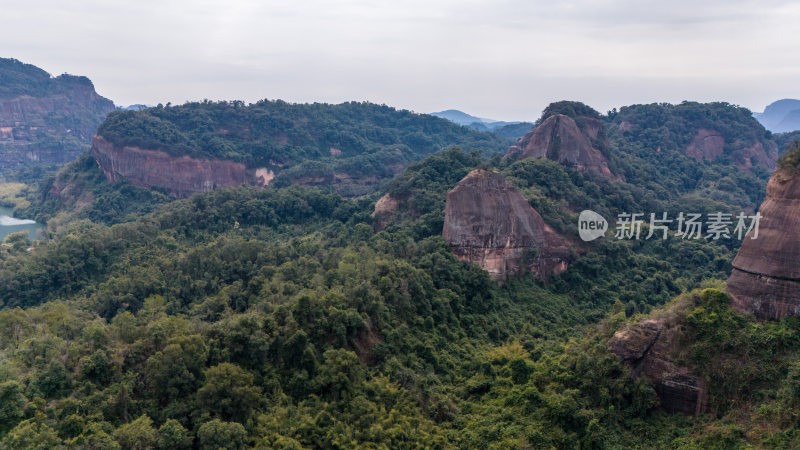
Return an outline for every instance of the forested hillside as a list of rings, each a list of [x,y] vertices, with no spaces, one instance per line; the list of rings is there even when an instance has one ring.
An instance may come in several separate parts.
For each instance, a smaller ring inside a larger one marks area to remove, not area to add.
[[[611,128],[607,153],[625,173],[625,182],[574,170],[547,159],[516,160],[477,142],[472,152],[448,147],[413,163],[391,181],[362,197],[344,197],[329,187],[281,186],[225,188],[179,200],[125,183],[110,184],[88,154],[46,184],[27,210],[49,219],[48,241],[35,243],[13,234],[0,249],[0,445],[16,449],[34,445],[100,448],[454,448],[697,447],[722,442],[726,446],[797,445],[795,404],[797,319],[765,324],[729,309],[727,295],[717,290],[728,276],[739,241],[700,239],[604,239],[575,247],[568,270],[546,282],[524,273],[497,283],[476,266],[456,260],[442,236],[446,194],[474,168],[497,171],[516,187],[554,230],[577,243],[577,214],[588,207],[613,221],[620,212],[737,212],[763,198],[764,181],[751,171],[735,171],[727,161],[697,161],[676,148],[650,154],[641,135],[619,135]],[[654,387],[644,376],[633,380],[630,367],[608,348],[613,335],[654,317],[680,329],[679,363],[713,383],[707,413],[695,418],[663,411]],[[700,181],[736,174],[738,182],[716,187],[731,195],[708,199],[696,183],[682,184],[691,161]],[[639,163],[664,169],[646,182],[635,182]],[[373,217],[376,202],[383,194],[396,202],[389,214]],[[738,199],[743,180],[752,181],[753,198]],[[581,105],[553,105],[549,111],[571,115]],[[149,109],[177,114],[180,108]],[[599,116],[611,127],[615,118]]]
[[[316,104],[292,104],[281,101],[264,101],[251,104],[236,102],[213,102],[189,103],[179,106],[162,106],[136,111],[116,111],[100,127],[97,134],[117,148],[129,147],[166,152],[174,157],[188,156],[198,159],[226,160],[241,163],[252,169],[261,168],[276,177],[266,181],[279,186],[294,184],[332,186],[344,195],[361,195],[373,189],[376,184],[393,176],[410,163],[450,145],[458,145],[469,149],[478,148],[488,151],[500,151],[509,144],[505,139],[457,125],[443,119],[370,103]]]
[[[663,104],[635,105],[621,108],[606,115],[608,134],[613,146],[618,147],[623,158],[615,158],[612,152],[610,166],[624,172],[629,183],[660,191],[663,196],[693,196],[754,209],[764,196],[763,187],[775,165],[778,154],[777,147],[770,135],[752,116],[748,110],[725,103],[706,103],[685,102],[677,105]]]

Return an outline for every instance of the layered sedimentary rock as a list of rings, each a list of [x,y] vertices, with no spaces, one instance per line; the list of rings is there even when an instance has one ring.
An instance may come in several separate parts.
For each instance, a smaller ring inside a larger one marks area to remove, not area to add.
[[[484,170],[473,170],[447,195],[443,237],[459,260],[471,262],[486,270],[493,279],[502,280],[511,275],[527,271],[545,279],[566,269],[569,261],[569,242],[548,226],[539,214],[515,188],[509,184],[501,174]]]
[[[659,398],[661,407],[668,412],[676,412],[696,416],[708,410],[708,390],[704,380],[689,369],[676,364],[672,357],[679,345],[679,327],[662,319],[650,319],[618,331],[609,342],[609,349],[620,357],[631,369],[634,377],[645,376],[650,380]]]
[[[92,137],[105,116],[115,108],[113,102],[97,94],[91,81],[84,77],[65,75],[54,78],[41,69],[13,60],[0,58],[0,80],[8,81],[9,85],[0,85],[0,168],[16,167],[38,162],[51,163],[64,163],[72,160],[89,148]]]
[[[248,185],[265,186],[275,175],[267,168],[247,169],[244,164],[226,160],[210,159],[198,159],[187,156],[175,157],[163,151],[124,146],[117,147],[100,136],[96,136],[93,141],[91,154],[110,182],[116,182],[123,179],[135,186],[145,188],[155,187],[165,189],[171,196],[184,197],[201,192],[207,192],[215,188]]]
[[[548,158],[568,167],[584,172],[589,171],[616,180],[616,176],[609,170],[606,158],[600,150],[593,145],[593,141],[605,139],[602,135],[602,123],[599,119],[591,117],[580,117],[581,128],[572,117],[561,114],[556,114],[547,118],[525,135],[513,146],[509,150],[509,154],[519,154],[520,159],[531,158]]]
[[[734,260],[732,273],[728,281],[727,289],[732,299],[732,305],[741,312],[754,314],[761,318],[779,319],[788,315],[800,317],[800,176],[785,169],[780,169],[774,172],[767,185],[767,197],[758,210],[761,215],[757,238],[752,240],[754,229],[745,238]]]

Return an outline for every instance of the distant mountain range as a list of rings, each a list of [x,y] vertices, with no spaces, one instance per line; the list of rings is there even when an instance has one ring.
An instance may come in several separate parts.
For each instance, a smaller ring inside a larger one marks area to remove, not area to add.
[[[134,105],[124,106],[118,106],[117,108],[118,110],[133,111],[138,111],[149,108],[150,107],[149,105],[141,104],[132,104]]]
[[[476,117],[461,111],[452,109],[443,111],[431,113],[431,115],[442,118],[463,126],[467,126],[480,131],[494,132],[500,134],[509,134],[516,138],[520,137],[532,127],[534,123],[517,121],[513,122],[500,121],[489,119]]]
[[[762,113],[753,113],[754,117],[766,128],[775,133],[782,133],[800,130],[800,100],[794,99],[782,99],[768,105]]]

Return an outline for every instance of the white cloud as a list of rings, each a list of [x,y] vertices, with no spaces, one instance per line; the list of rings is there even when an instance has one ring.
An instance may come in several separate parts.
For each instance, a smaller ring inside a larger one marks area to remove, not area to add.
[[[238,99],[281,98],[291,101],[321,101],[370,100],[424,112],[456,107],[474,114],[501,119],[534,119],[550,100],[580,99],[600,110],[635,102],[697,100],[727,101],[758,109],[776,98],[800,96],[798,84],[800,40],[795,30],[800,20],[800,8],[791,2],[738,0],[687,1],[584,0],[574,1],[473,0],[381,1],[327,0],[298,1],[190,0],[118,2],[38,0],[4,6],[0,19],[1,55],[19,58],[55,73],[68,72],[90,76],[101,93],[121,104],[180,102],[192,99]]]

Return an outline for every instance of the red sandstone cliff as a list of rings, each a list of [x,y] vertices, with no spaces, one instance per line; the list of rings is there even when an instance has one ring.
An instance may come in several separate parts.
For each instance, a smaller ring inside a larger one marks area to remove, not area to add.
[[[165,189],[172,195],[178,197],[186,197],[195,193],[206,192],[219,187],[228,187],[244,185],[266,186],[274,175],[270,170],[263,168],[252,170],[247,169],[244,164],[231,161],[214,159],[197,159],[187,156],[175,157],[158,150],[142,149],[135,147],[117,147],[100,136],[96,136],[91,147],[91,154],[110,182],[116,182],[123,179],[135,186],[145,188],[157,187]]]
[[[493,279],[500,280],[523,271],[528,271],[545,279],[566,269],[570,253],[568,241],[546,225],[539,213],[532,208],[525,198],[498,173],[484,170],[473,170],[447,195],[443,237],[450,246],[458,259],[476,264],[488,272]]]
[[[56,78],[50,78],[48,74],[40,69],[32,68],[40,79],[39,83],[50,87],[35,92],[31,89],[15,92],[6,89],[0,97],[0,167],[15,167],[33,162],[64,163],[72,160],[88,149],[97,128],[107,114],[115,109],[113,102],[97,94],[91,82],[87,78],[64,75]],[[16,64],[0,57],[0,78],[4,77],[3,65]]]
[[[572,118],[562,114],[555,114],[546,119],[521,138],[515,145],[510,148],[508,154],[518,153],[521,159],[530,158],[548,158],[568,167],[581,171],[590,171],[614,180],[618,178],[609,170],[606,158],[601,151],[593,146],[593,140],[602,139],[602,123],[599,119],[590,117],[581,117],[582,129]]]
[[[767,185],[767,195],[759,210],[761,217],[757,239],[751,239],[753,231],[745,238],[733,262],[733,270],[728,282],[727,289],[732,299],[732,305],[742,313],[752,313],[762,318],[779,319],[788,315],[800,317],[800,175],[793,173],[786,169],[780,169],[774,172]]]

